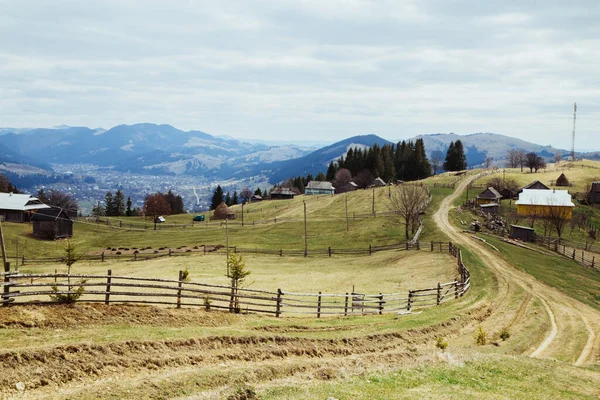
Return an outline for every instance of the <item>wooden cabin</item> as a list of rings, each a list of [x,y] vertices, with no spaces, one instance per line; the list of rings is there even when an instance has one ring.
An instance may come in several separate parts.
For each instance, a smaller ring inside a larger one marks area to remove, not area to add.
[[[481,204],[479,205],[480,211],[487,214],[498,215],[499,213],[499,204],[495,203],[489,203],[487,204]]]
[[[289,188],[279,187],[270,192],[270,198],[273,200],[280,200],[293,199],[295,195],[294,191]]]
[[[502,197],[502,195],[492,187],[488,187],[487,189],[482,192],[476,197],[476,201],[478,205],[494,203],[499,204]]]
[[[37,198],[27,194],[5,193],[0,193],[0,216],[4,221],[20,223],[28,222],[31,220],[31,216],[38,210],[51,208],[49,206],[44,204]]]
[[[323,181],[310,181],[305,188],[305,195],[334,195],[335,189],[331,182]]]
[[[33,227],[33,236],[43,239],[55,240],[62,238],[69,238],[73,236],[73,221],[69,216],[67,212],[61,208],[57,207],[53,207],[45,209],[40,209],[32,216],[31,220]]]
[[[592,185],[589,195],[589,199],[592,204],[600,204],[600,182],[593,182]]]

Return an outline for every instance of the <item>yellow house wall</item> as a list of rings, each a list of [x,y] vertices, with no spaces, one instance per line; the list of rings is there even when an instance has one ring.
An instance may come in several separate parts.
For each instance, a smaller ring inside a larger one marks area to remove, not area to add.
[[[527,205],[517,204],[517,215],[527,215],[548,216],[550,213],[550,207],[557,207],[561,209],[561,215],[564,209],[566,219],[572,219],[572,207],[564,206],[559,206],[537,205]]]

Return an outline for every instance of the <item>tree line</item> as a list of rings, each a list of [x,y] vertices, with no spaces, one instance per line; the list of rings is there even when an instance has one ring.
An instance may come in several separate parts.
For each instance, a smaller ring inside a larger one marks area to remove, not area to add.
[[[0,192],[9,193],[20,193],[17,188],[17,187],[13,185],[7,176],[5,176],[1,171],[0,173]]]

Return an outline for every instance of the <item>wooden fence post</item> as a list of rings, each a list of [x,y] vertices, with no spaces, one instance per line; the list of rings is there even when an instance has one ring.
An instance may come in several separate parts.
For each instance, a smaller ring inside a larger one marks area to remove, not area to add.
[[[409,250],[409,243],[407,240],[405,243],[405,249],[408,250]]]
[[[582,264],[585,265],[584,258],[584,251],[582,251]]]
[[[137,253],[134,252],[134,261],[137,261]]]
[[[104,262],[105,258],[105,254],[106,253],[102,252],[101,257],[101,262]]]
[[[381,293],[379,293],[379,315],[382,315],[383,313],[384,307],[383,294]]]
[[[283,251],[281,248],[279,252],[280,257],[283,256]]]
[[[320,318],[321,310],[321,303],[322,295],[321,297],[322,292],[319,292],[318,300],[317,311],[317,318]]]
[[[407,307],[407,311],[410,312],[411,312],[412,304],[412,299],[413,293],[410,289],[408,295]]]
[[[105,305],[109,305],[110,296],[111,284],[111,280],[112,270],[108,270],[107,275],[106,293],[105,296]]]
[[[177,308],[181,308],[181,292],[182,284],[183,272],[181,269],[179,272],[178,284],[177,301]]]
[[[573,249],[572,259],[575,260],[576,253],[576,249]]]
[[[438,281],[437,290],[437,305],[440,305],[441,301],[441,285]]]
[[[55,269],[55,273],[53,274],[55,274],[54,278],[55,284],[57,281],[57,275],[56,277],[57,273],[57,269]]]
[[[346,292],[345,300],[344,315],[345,316],[347,316],[348,306],[348,292]]]
[[[206,245],[203,245],[203,254],[206,255]]]
[[[369,255],[372,255],[372,247],[373,246],[369,245]]]
[[[172,249],[169,248],[168,255],[170,257],[172,253]]]
[[[331,247],[328,247],[328,254],[330,258],[332,255]]]
[[[22,256],[22,264],[20,265],[24,266],[25,264],[25,256]]]
[[[416,249],[419,250],[420,250],[420,244],[418,240],[416,243]]]
[[[455,298],[456,300],[459,296],[459,284],[458,279],[455,283]]]
[[[592,263],[591,264],[592,268],[594,268],[595,258],[595,256],[593,256],[592,259]]]
[[[281,297],[283,293],[282,293],[281,289],[278,289],[277,293],[276,306],[276,317],[279,318],[281,313],[281,309],[282,297]]]
[[[431,252],[435,251],[434,250],[434,244],[432,240],[431,242]]]

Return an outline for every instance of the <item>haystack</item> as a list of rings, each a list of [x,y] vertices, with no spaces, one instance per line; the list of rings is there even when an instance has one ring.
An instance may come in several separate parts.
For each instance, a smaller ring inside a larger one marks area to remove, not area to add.
[[[567,178],[563,172],[556,181],[555,185],[558,186],[569,186],[570,184]]]
[[[218,220],[227,219],[232,220],[230,219],[235,219],[236,216],[234,212],[229,209],[229,208],[224,201],[217,206],[211,219]]]

